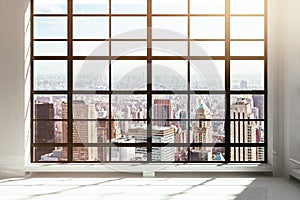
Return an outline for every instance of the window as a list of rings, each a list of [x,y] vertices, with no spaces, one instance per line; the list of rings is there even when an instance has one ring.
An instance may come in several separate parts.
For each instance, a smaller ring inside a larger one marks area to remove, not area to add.
[[[33,0],[32,9],[32,109],[31,162],[139,162],[172,162],[195,163],[267,162],[267,23],[266,0],[84,0]]]

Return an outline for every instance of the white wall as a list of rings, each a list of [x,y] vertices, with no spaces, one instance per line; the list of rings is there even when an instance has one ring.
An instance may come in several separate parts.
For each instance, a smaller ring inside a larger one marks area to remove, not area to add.
[[[24,53],[24,18],[26,5],[25,1],[19,0],[1,0],[0,3],[0,66],[0,140],[0,177],[10,174],[13,175],[20,175],[24,174],[24,104],[24,62],[25,58]]]

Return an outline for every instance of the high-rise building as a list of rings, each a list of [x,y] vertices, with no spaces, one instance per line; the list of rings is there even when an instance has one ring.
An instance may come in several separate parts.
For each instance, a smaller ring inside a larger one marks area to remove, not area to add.
[[[135,161],[135,147],[117,147],[117,146],[111,148],[111,161]],[[127,138],[121,138],[117,139],[112,139],[111,143],[135,143],[135,139]]]
[[[230,128],[231,128],[230,139],[231,143],[257,143],[257,131],[259,127],[258,123],[254,121],[242,121],[249,119],[255,119],[257,111],[257,109],[253,109],[253,102],[252,98],[238,98],[235,103],[231,105],[230,113],[231,119],[238,120],[233,122],[232,121]],[[231,148],[231,160],[240,161],[257,161],[257,155],[256,148],[246,147],[241,147],[239,148]]]
[[[212,143],[212,125],[211,118],[212,118],[210,109],[206,106],[206,104],[201,101],[199,106],[197,110],[196,109],[195,119],[197,120],[194,125],[193,138],[193,142],[196,143]],[[194,147],[191,152],[193,156],[191,156],[193,161],[212,161],[212,153],[211,148],[201,147]]]
[[[175,129],[174,127],[163,127],[153,126],[152,129],[152,142],[155,143],[174,143],[174,139]],[[174,161],[175,159],[175,148],[169,147],[159,148],[161,147],[153,147],[152,150],[152,161]],[[130,129],[129,129],[128,133],[129,137],[134,138],[136,143],[146,143],[147,141],[147,126],[137,126],[137,127]],[[147,148],[143,147],[137,147],[135,148],[136,160],[145,161],[147,160]]]
[[[84,121],[74,121],[73,126],[73,143],[88,143],[88,123]],[[73,100],[73,118],[76,119],[88,119],[88,105],[82,100]],[[76,147],[74,148],[73,149],[73,160],[76,161],[87,161],[89,158],[88,152],[88,148],[84,147]]]
[[[154,99],[153,110],[153,118],[156,119],[162,119],[162,121],[155,121],[154,120],[153,125],[158,126],[170,126],[171,124],[171,122],[167,121],[164,120],[167,119],[172,119],[172,107],[171,100],[169,99]]]
[[[55,141],[55,122],[53,121],[39,121],[35,123],[34,136],[35,136],[34,141],[36,143],[54,143]],[[35,118],[38,119],[54,119],[54,108],[52,103],[44,103],[36,102],[35,105]],[[53,147],[38,147],[34,152],[35,156],[34,154],[35,161],[37,161],[41,160],[41,156],[45,154],[51,153],[54,149]]]

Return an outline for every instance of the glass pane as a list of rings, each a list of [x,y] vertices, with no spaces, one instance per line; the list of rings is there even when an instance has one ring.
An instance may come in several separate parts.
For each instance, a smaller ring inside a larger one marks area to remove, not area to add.
[[[152,63],[153,74],[153,78],[152,85],[153,90],[187,90],[187,67],[188,65],[187,61],[183,60],[154,60]]]
[[[112,75],[112,90],[132,90],[130,91],[139,90],[146,90],[147,88],[147,62],[142,60],[117,60],[112,62],[112,67],[111,71]]]
[[[147,42],[145,41],[114,41],[111,43],[112,47],[112,56],[146,56],[147,54]]]
[[[67,111],[67,96],[65,95],[34,95],[34,119],[66,119],[68,118]]]
[[[183,147],[153,147],[152,150],[152,161],[163,161],[167,162],[182,161],[188,161],[188,153],[187,148]]]
[[[205,162],[205,161],[224,162],[225,160],[225,148],[223,147],[193,147],[192,149],[191,147],[191,152],[190,157],[191,161]]]
[[[152,14],[186,14],[188,13],[188,9],[187,5],[188,1],[186,0],[162,0],[164,1],[158,0],[152,0]]]
[[[154,126],[169,126],[173,125],[173,123],[169,121],[165,120],[168,119],[179,119],[184,117],[187,118],[187,115],[180,115],[181,111],[186,113],[187,109],[187,95],[153,95],[152,100],[152,118],[162,120],[160,121],[153,121],[152,124]]]
[[[155,56],[187,56],[188,54],[188,42],[183,41],[153,41],[152,44],[152,55]]]
[[[147,96],[145,95],[135,95],[131,94],[133,95],[112,95],[112,116],[116,119],[146,119],[147,117]]]
[[[230,33],[231,35],[231,39],[264,39],[264,17],[231,17],[231,29]]]
[[[109,61],[105,60],[90,60],[80,61],[74,60],[73,63],[73,86],[74,90],[108,90],[109,86],[108,71],[109,65]]]
[[[264,0],[231,0],[230,3],[230,10],[231,14],[264,14]]]
[[[170,121],[168,126],[157,126],[160,125],[166,124],[166,121],[152,121],[153,126],[152,127],[152,142],[155,143],[187,143],[188,141],[188,134],[187,127],[188,123],[185,121]],[[178,118],[180,117],[175,117]]]
[[[203,112],[205,111],[197,110],[196,115],[198,114],[197,121],[192,121],[191,124],[191,131],[190,136],[191,142],[198,143],[225,143],[225,122],[223,121],[209,121],[209,119],[205,119],[211,117]]]
[[[152,35],[154,39],[187,39],[188,26],[188,22],[187,17],[152,17]]]
[[[230,161],[251,161],[255,162],[260,161],[264,161],[265,159],[264,154],[265,148],[263,147],[231,147],[230,154],[231,152]]]
[[[136,148],[134,147],[112,147],[111,150],[111,161],[136,161]],[[135,140],[133,139],[123,140],[125,139],[120,139],[115,141],[115,142],[120,143],[135,143]]]
[[[63,161],[67,161],[68,155],[68,148],[66,147],[34,147],[33,150],[33,161],[36,162],[40,161],[45,162],[45,161],[52,162]]]
[[[190,61],[191,65],[191,78],[190,76],[191,84],[191,89],[194,90],[224,90],[225,88],[225,61],[223,60],[192,60]]]
[[[76,14],[108,14],[109,12],[109,0],[73,0],[73,13]]]
[[[67,0],[50,0],[52,1],[46,0],[35,0],[34,3],[34,14],[67,14]]]
[[[233,41],[235,42],[231,42],[230,50],[231,54],[231,56],[264,56],[264,42],[258,41],[253,41],[249,42],[247,41],[239,42]]]
[[[231,119],[264,119],[264,95],[255,95],[247,94],[249,95],[244,94],[246,95],[231,95],[231,106],[230,111],[231,115]]]
[[[207,120],[212,119],[224,119],[225,117],[225,95],[191,95],[190,104],[191,111],[190,112],[190,119],[200,120],[203,119]]]
[[[113,17],[111,18],[112,22],[112,36],[113,38],[124,39],[146,39],[147,37],[147,18],[145,17]]]
[[[109,130],[110,126],[109,125],[109,121],[77,121],[73,122],[73,142],[76,143],[108,143],[109,141],[109,136],[110,132]],[[112,138],[116,138],[114,136],[121,137],[120,133],[120,129],[116,129],[113,125],[112,128]],[[89,110],[89,114],[95,116],[90,116],[95,118],[97,114],[99,119],[100,117],[98,113],[95,108],[95,110]],[[108,115],[107,118],[108,120]]]
[[[67,90],[67,61],[52,61],[46,60],[48,61],[40,60],[35,60],[34,63],[34,90]]]
[[[225,14],[225,1],[223,0],[190,0],[190,10],[191,14]]]
[[[101,161],[106,162],[104,161],[109,161],[109,148],[107,147],[73,147],[73,161],[77,162],[94,161]]]
[[[34,135],[33,142],[36,143],[67,143],[68,141],[68,137],[67,132],[68,134],[68,127],[67,122],[57,121],[34,121],[33,131]]]
[[[109,56],[109,44],[108,42],[94,41],[74,41],[73,44],[73,55],[76,56]]]
[[[73,35],[74,39],[105,39],[109,37],[109,18],[107,17],[73,17]]]
[[[106,118],[108,117],[109,105],[109,96],[107,95],[99,95],[91,94],[89,95],[73,95],[73,118],[76,119],[93,119]]]
[[[225,17],[191,17],[191,33],[190,37],[193,39],[224,39],[225,37]]]
[[[231,89],[234,90],[264,90],[264,61],[262,60],[233,60],[230,62],[231,76]]]
[[[223,41],[204,41],[198,42],[193,41],[190,46],[191,48],[191,53],[190,51],[191,56],[225,56],[225,42]]]
[[[264,141],[264,122],[262,121],[252,121],[248,120],[250,121],[232,121],[230,127],[230,136],[231,134],[230,141],[232,143],[263,143]],[[231,114],[235,120],[239,120],[239,119],[243,120],[247,120],[247,119],[252,116],[244,110],[245,111],[237,111],[235,107],[234,110],[232,110]],[[236,107],[236,104],[232,106]],[[251,113],[254,115],[256,114]]]
[[[56,42],[50,41],[52,42],[46,41],[35,41],[34,44],[34,56],[67,56],[68,45],[67,42]]]
[[[147,12],[147,0],[132,0],[128,1],[120,0],[113,0],[111,1],[112,5],[112,14],[146,14]]]
[[[34,39],[67,39],[67,17],[35,17],[34,20]]]

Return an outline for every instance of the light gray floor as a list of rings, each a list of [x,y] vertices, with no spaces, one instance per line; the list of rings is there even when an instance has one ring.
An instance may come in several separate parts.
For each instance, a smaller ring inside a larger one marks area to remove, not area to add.
[[[231,200],[235,199],[242,200],[300,200],[300,183],[294,180],[288,180],[284,178],[267,176],[256,176],[250,175],[241,177],[237,176],[217,176],[219,175],[191,178],[170,178],[166,177],[154,178],[126,177],[122,178],[104,178],[94,177],[90,175],[83,178],[60,177],[58,176],[50,178],[48,177],[35,176],[27,178],[14,178],[0,179],[0,199],[5,200],[46,199],[57,200],[61,199],[65,200],[74,199],[96,200],[110,199],[114,200],[121,199],[127,200],[141,199],[145,200],[170,199],[187,200],[198,199]]]

